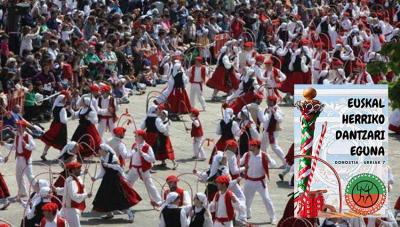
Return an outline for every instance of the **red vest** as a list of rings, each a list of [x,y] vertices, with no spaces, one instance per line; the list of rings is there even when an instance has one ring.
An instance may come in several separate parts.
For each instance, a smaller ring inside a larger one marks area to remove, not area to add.
[[[265,173],[269,180],[269,171],[268,164],[267,153],[265,152],[261,152],[262,165],[264,169]],[[245,154],[245,158],[244,163],[246,167],[245,176],[246,179],[251,179],[247,176],[247,172],[249,163],[250,155],[250,151]]]
[[[196,69],[195,71],[196,66],[192,66],[191,73],[189,80],[190,83],[199,83],[194,81],[195,75],[195,73]],[[201,83],[205,82],[206,78],[206,67],[202,65],[201,68],[201,75],[202,81]]]
[[[115,122],[117,119],[115,106],[114,99],[112,96],[110,96],[109,101],[109,107],[113,108],[114,110],[114,111],[111,115],[111,116]],[[98,104],[101,109],[102,107],[102,96],[100,96],[98,100]],[[98,114],[99,119],[107,119],[110,117],[99,115]]]
[[[222,223],[225,222],[232,221],[234,218],[234,209],[232,204],[232,200],[233,194],[230,190],[227,190],[225,194],[225,201],[224,199],[226,209],[227,217],[216,217],[216,220]],[[219,191],[218,194],[217,192],[214,199],[215,203],[215,207],[218,208],[218,204],[220,193]]]
[[[272,76],[275,82],[277,83],[281,82],[279,80],[279,72],[277,68],[275,67],[273,67],[272,70]],[[265,75],[266,77],[268,72],[266,70]]]
[[[65,227],[65,219],[57,216],[56,218],[58,219],[56,221],[57,227]],[[45,227],[46,223],[46,219],[43,217],[40,223],[40,227]]]
[[[357,75],[355,80],[355,84],[366,84],[367,82],[367,74],[364,70],[362,73]]]
[[[148,170],[152,167],[152,163],[151,162],[147,162],[142,156],[141,158],[141,164],[140,168],[142,169],[142,172],[146,172]],[[146,142],[142,148],[142,152],[146,153],[147,154],[149,150],[149,146]],[[137,166],[133,166],[132,164],[132,160],[131,159],[129,168],[135,167],[138,168]],[[132,150],[135,146],[136,148],[136,144],[135,142],[132,146]]]
[[[71,199],[71,207],[74,208],[78,209],[82,211],[84,211],[86,207],[85,202],[86,201],[83,201],[79,203],[76,202]],[[77,183],[78,188],[78,192],[76,193],[80,194],[84,193],[84,185],[80,183],[80,182],[77,177],[73,176],[72,175],[73,180]]]
[[[15,153],[16,157],[19,156],[21,156],[25,158],[27,164],[31,156],[32,153],[33,152],[25,148],[25,144],[29,144],[29,138],[28,134],[25,134],[23,137],[23,145],[22,149],[23,151],[22,153],[18,153],[19,136],[17,133],[15,140],[15,148],[16,152]]]
[[[176,191],[175,192],[179,194],[180,200],[179,206],[183,206],[184,194],[184,189],[177,187]],[[165,191],[164,194],[164,200],[165,200],[170,191],[169,189]]]
[[[199,137],[203,136],[204,133],[203,132],[202,126],[200,121],[197,117],[195,120],[198,120],[199,124],[200,124],[199,127],[197,127],[193,124],[195,123],[192,123],[191,133],[191,137]]]

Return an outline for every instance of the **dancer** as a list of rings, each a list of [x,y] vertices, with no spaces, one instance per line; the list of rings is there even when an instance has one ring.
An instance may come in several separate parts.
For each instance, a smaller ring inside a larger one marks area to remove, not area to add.
[[[50,192],[50,188],[46,186],[41,188],[40,189],[37,194],[37,195],[33,196],[29,203],[23,203],[22,201],[22,204],[26,210],[24,219],[22,221],[21,226],[30,227],[34,227],[39,225],[40,224],[43,217],[42,207],[51,202]]]
[[[81,157],[88,157],[98,150],[99,146],[101,142],[101,138],[96,127],[98,120],[97,114],[95,110],[91,104],[91,99],[88,97],[84,97],[82,101],[80,110],[76,111],[73,116],[75,118],[79,118],[79,124],[74,133],[71,140],[77,142],[83,142],[82,147],[79,152],[80,152]]]
[[[244,186],[244,192],[246,200],[247,214],[247,218],[250,219],[251,217],[251,206],[255,193],[258,192],[262,198],[262,200],[270,217],[271,224],[275,225],[277,222],[275,211],[272,201],[269,194],[267,186],[265,182],[265,177],[269,178],[268,159],[266,152],[261,152],[260,149],[261,142],[258,140],[252,140],[249,142],[250,150],[242,158],[240,161],[241,166],[245,166],[245,176],[246,182]]]
[[[121,210],[119,211],[127,210],[128,221],[132,223],[134,218],[133,212],[130,208],[141,201],[141,197],[137,193],[128,183],[125,178],[123,170],[119,164],[115,153],[109,145],[105,144],[100,144],[99,152],[101,164],[101,170],[96,176],[92,178],[93,182],[101,178],[102,180],[93,202],[93,209],[99,212],[107,212],[106,219],[113,218],[113,211]]]
[[[16,177],[18,189],[17,199],[19,199],[27,196],[27,191],[23,176],[24,175],[26,176],[31,186],[35,184],[34,176],[32,168],[32,162],[31,155],[33,151],[37,147],[31,135],[26,132],[26,128],[29,124],[24,120],[20,120],[16,122],[17,130],[17,134],[13,144],[4,144],[11,151],[15,151],[16,159]],[[5,157],[5,162],[8,162],[8,157]],[[0,142],[3,144],[5,142]]]
[[[280,168],[283,168],[286,164],[283,151],[281,147],[279,146],[278,141],[278,132],[281,130],[279,126],[283,119],[283,114],[278,105],[277,104],[277,96],[268,96],[267,101],[268,106],[265,110],[264,132],[264,136],[262,138],[262,143],[261,150],[266,151],[268,144],[272,147],[271,148],[280,159],[281,159],[282,165]],[[272,165],[276,163],[270,156],[269,159]]]
[[[87,193],[86,194],[83,182],[80,176],[81,174],[81,169],[82,165],[78,162],[71,162],[65,165],[69,175],[65,182],[64,188],[63,201],[63,208],[62,210],[63,216],[69,224],[71,226],[80,227],[80,213],[86,209],[85,201],[86,198],[91,198],[92,195],[91,192]]]
[[[202,64],[203,60],[204,59],[200,56],[199,56],[195,58],[195,65],[192,66],[189,70],[188,75],[190,75],[189,80],[191,84],[190,95],[190,102],[193,108],[194,106],[195,108],[196,100],[197,99],[200,103],[204,112],[206,109],[206,104],[205,100],[203,96],[203,88],[205,81],[206,83],[206,78],[208,78],[208,71],[206,66]]]
[[[202,125],[199,118],[199,110],[194,108],[192,108],[191,113],[192,124],[191,131],[191,137],[193,137],[193,156],[192,158],[197,160],[199,161],[203,161],[206,159],[204,150],[202,145],[203,137],[204,134]]]
[[[179,194],[175,192],[172,192],[168,194],[163,206],[161,209],[160,214],[160,220],[159,227],[178,227],[176,226],[184,227],[188,227],[189,223],[185,209],[179,207],[180,199]]]
[[[239,126],[241,129],[241,134],[238,141],[239,141],[239,146],[240,156],[243,156],[248,150],[248,142],[253,139],[258,139],[259,135],[257,131],[257,126],[248,110],[244,108],[239,112],[238,116],[240,119]]]
[[[118,111],[118,106],[116,100],[111,94],[111,86],[106,84],[105,84],[100,87],[101,94],[98,98],[98,110],[97,110],[99,122],[98,125],[98,131],[101,137],[103,137],[104,133],[107,129],[111,132],[114,130],[115,126],[115,122],[117,118],[116,113],[117,109]]]
[[[179,207],[186,206],[191,206],[191,196],[189,192],[178,186],[179,179],[175,175],[171,175],[166,178],[166,182],[168,186],[168,189],[164,191],[164,200],[166,199],[169,193],[174,192],[178,193],[179,197],[180,197]]]
[[[273,95],[279,97],[280,97],[278,89],[281,87],[282,82],[286,80],[286,75],[279,69],[273,66],[273,61],[271,56],[269,56],[264,63],[265,65],[265,72],[262,80],[266,83],[267,92],[267,96],[271,96]]]
[[[67,126],[68,118],[67,113],[66,106],[70,99],[70,95],[68,91],[64,91],[59,95],[58,95],[54,102],[52,110],[53,110],[53,120],[48,131],[39,138],[46,144],[41,157],[42,161],[47,161],[46,156],[50,147],[53,147],[59,150],[63,149],[63,148],[67,143]]]
[[[137,130],[135,133],[135,142],[132,146],[132,151],[130,154],[130,161],[128,174],[127,179],[130,184],[133,185],[139,177],[143,181],[150,199],[153,206],[159,206],[163,203],[160,195],[153,182],[150,171],[155,160],[155,156],[153,150],[151,146],[145,142],[146,132],[142,130]]]
[[[225,156],[227,160],[228,170],[229,168],[229,173],[232,179],[237,179],[240,175],[240,171],[241,173],[238,163],[238,143],[234,140],[228,140],[226,143],[226,148],[224,156]]]
[[[189,213],[190,218],[190,222],[189,227],[211,227],[213,226],[211,213],[209,212],[208,205],[207,197],[204,193],[198,192],[194,197],[194,204],[191,208],[191,209]]]
[[[217,101],[217,95],[219,91],[225,92],[225,93],[229,94],[238,88],[240,82],[237,77],[235,72],[234,63],[230,59],[230,52],[229,47],[225,46],[221,48],[220,53],[218,60],[217,67],[211,77],[207,82],[206,85],[214,90],[212,96],[212,101]]]
[[[123,140],[125,136],[126,129],[123,127],[115,127],[113,131],[113,136],[107,142],[108,145],[113,149],[117,156],[119,161],[120,166],[123,168],[125,165],[125,160],[129,158],[130,156],[129,152],[126,147],[125,142],[124,144]]]
[[[246,219],[245,209],[243,205],[239,201],[232,191],[228,189],[229,184],[230,180],[228,176],[219,176],[215,181],[218,187],[218,191],[210,205],[210,212],[215,212],[214,227],[233,227],[233,223],[235,216],[235,211],[239,212],[238,213],[239,220],[237,220],[238,223],[243,225],[245,223]]]

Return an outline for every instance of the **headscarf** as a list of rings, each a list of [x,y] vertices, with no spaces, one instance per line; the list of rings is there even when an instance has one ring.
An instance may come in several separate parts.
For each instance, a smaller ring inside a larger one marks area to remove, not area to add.
[[[153,105],[149,107],[147,114],[150,115],[154,115],[155,114],[157,110],[157,106],[155,105]]]
[[[71,141],[69,142],[65,145],[61,151],[60,155],[59,155],[58,159],[61,159],[64,155],[66,153],[69,155],[74,155],[74,153],[72,153],[72,151],[77,144],[75,141]]]
[[[180,62],[176,62],[173,66],[172,72],[172,76],[175,77],[178,73],[182,71],[182,66]]]
[[[50,185],[48,181],[44,179],[39,179],[37,183],[38,183],[39,187],[39,191],[41,188],[47,187],[51,186]]]
[[[228,124],[231,120],[233,117],[234,112],[233,111],[231,108],[226,108],[223,113],[223,119],[226,124]]]
[[[43,198],[48,196],[50,192],[51,188],[50,190],[50,187],[47,186],[45,187],[40,188],[39,192],[39,196]]]
[[[208,202],[207,197],[204,193],[200,192],[199,192],[197,193],[196,193],[195,197],[196,197],[202,202],[202,206],[205,208],[209,207],[208,206]]]
[[[65,95],[61,94],[57,96],[53,104],[52,110],[54,110],[55,107],[61,107],[59,106],[63,107],[64,105],[65,104],[61,103],[65,98]]]
[[[160,210],[162,210],[167,206],[173,203],[179,196],[180,195],[176,192],[169,192],[166,198],[166,199],[162,205]]]

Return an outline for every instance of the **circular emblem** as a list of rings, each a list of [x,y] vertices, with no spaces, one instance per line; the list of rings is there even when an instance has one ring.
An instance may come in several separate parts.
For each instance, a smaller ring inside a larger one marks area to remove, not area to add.
[[[386,187],[383,181],[375,175],[367,173],[363,173],[355,176],[351,178],[345,189],[345,198],[346,202],[350,209],[358,214],[365,215],[370,215],[375,213],[381,209],[385,202],[386,198]]]

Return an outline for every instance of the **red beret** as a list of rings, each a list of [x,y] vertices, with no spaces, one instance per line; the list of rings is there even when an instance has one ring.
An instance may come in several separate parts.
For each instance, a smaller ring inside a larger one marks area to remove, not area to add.
[[[74,162],[67,163],[65,166],[66,170],[67,168],[68,170],[81,168],[82,164],[78,162],[74,161]]]
[[[229,107],[229,104],[225,102],[225,103],[222,104],[222,108],[225,109]]]
[[[165,105],[164,104],[160,104],[157,106],[158,110],[163,111],[161,110],[165,110]]]
[[[123,127],[116,127],[115,129],[114,127],[113,133],[118,136],[123,136],[126,131],[127,130]]]
[[[255,59],[257,63],[258,62],[263,62],[265,58],[264,55],[258,54],[260,55],[257,55]]]
[[[110,86],[106,84],[105,84],[101,86],[101,91],[104,92],[110,92],[111,90],[111,86]]]
[[[255,146],[260,147],[261,143],[260,141],[261,140],[253,139],[249,141],[249,146]]]
[[[348,17],[350,16],[350,13],[348,12],[344,12],[343,16]]]
[[[275,95],[271,95],[267,97],[268,101],[271,101],[276,102],[277,101],[277,97]]]
[[[42,206],[42,211],[52,212],[56,212],[58,209],[58,208],[57,204],[53,202],[49,202]]]
[[[171,175],[166,178],[166,182],[178,182],[179,181],[178,177],[174,175]]]
[[[229,185],[230,180],[228,176],[224,175],[220,176],[218,176],[215,181],[217,183],[228,185]]]
[[[194,59],[197,61],[198,61],[202,62],[203,60],[204,59],[200,56],[198,56]]]
[[[67,90],[62,90],[60,93],[60,95],[64,95],[66,99],[69,99],[71,95],[69,91]]]
[[[18,120],[18,122],[17,120],[15,124],[20,127],[26,128],[28,125],[28,123],[24,120]]]
[[[229,140],[227,140],[226,143],[226,147],[229,147],[238,148],[238,144],[235,140],[231,139]]]
[[[199,110],[195,108],[192,108],[190,112],[192,112],[190,113],[197,117],[198,115],[199,117]]]
[[[244,47],[247,47],[252,48],[254,44],[252,43],[254,42],[245,42],[244,45]]]
[[[304,38],[299,41],[299,45],[306,45],[310,43],[310,41],[306,38]]]
[[[342,66],[343,64],[343,63],[340,59],[334,58],[332,62],[332,65],[335,66]]]
[[[262,93],[263,92],[259,92],[255,93],[255,99],[258,100],[262,100],[264,97]]]
[[[137,136],[145,137],[146,136],[146,132],[143,130],[136,130],[135,133]]]
[[[273,64],[272,58],[271,57],[267,57],[267,58],[264,63],[265,64]]]
[[[90,91],[93,92],[99,92],[100,90],[99,86],[95,84],[92,84],[90,87]]]

